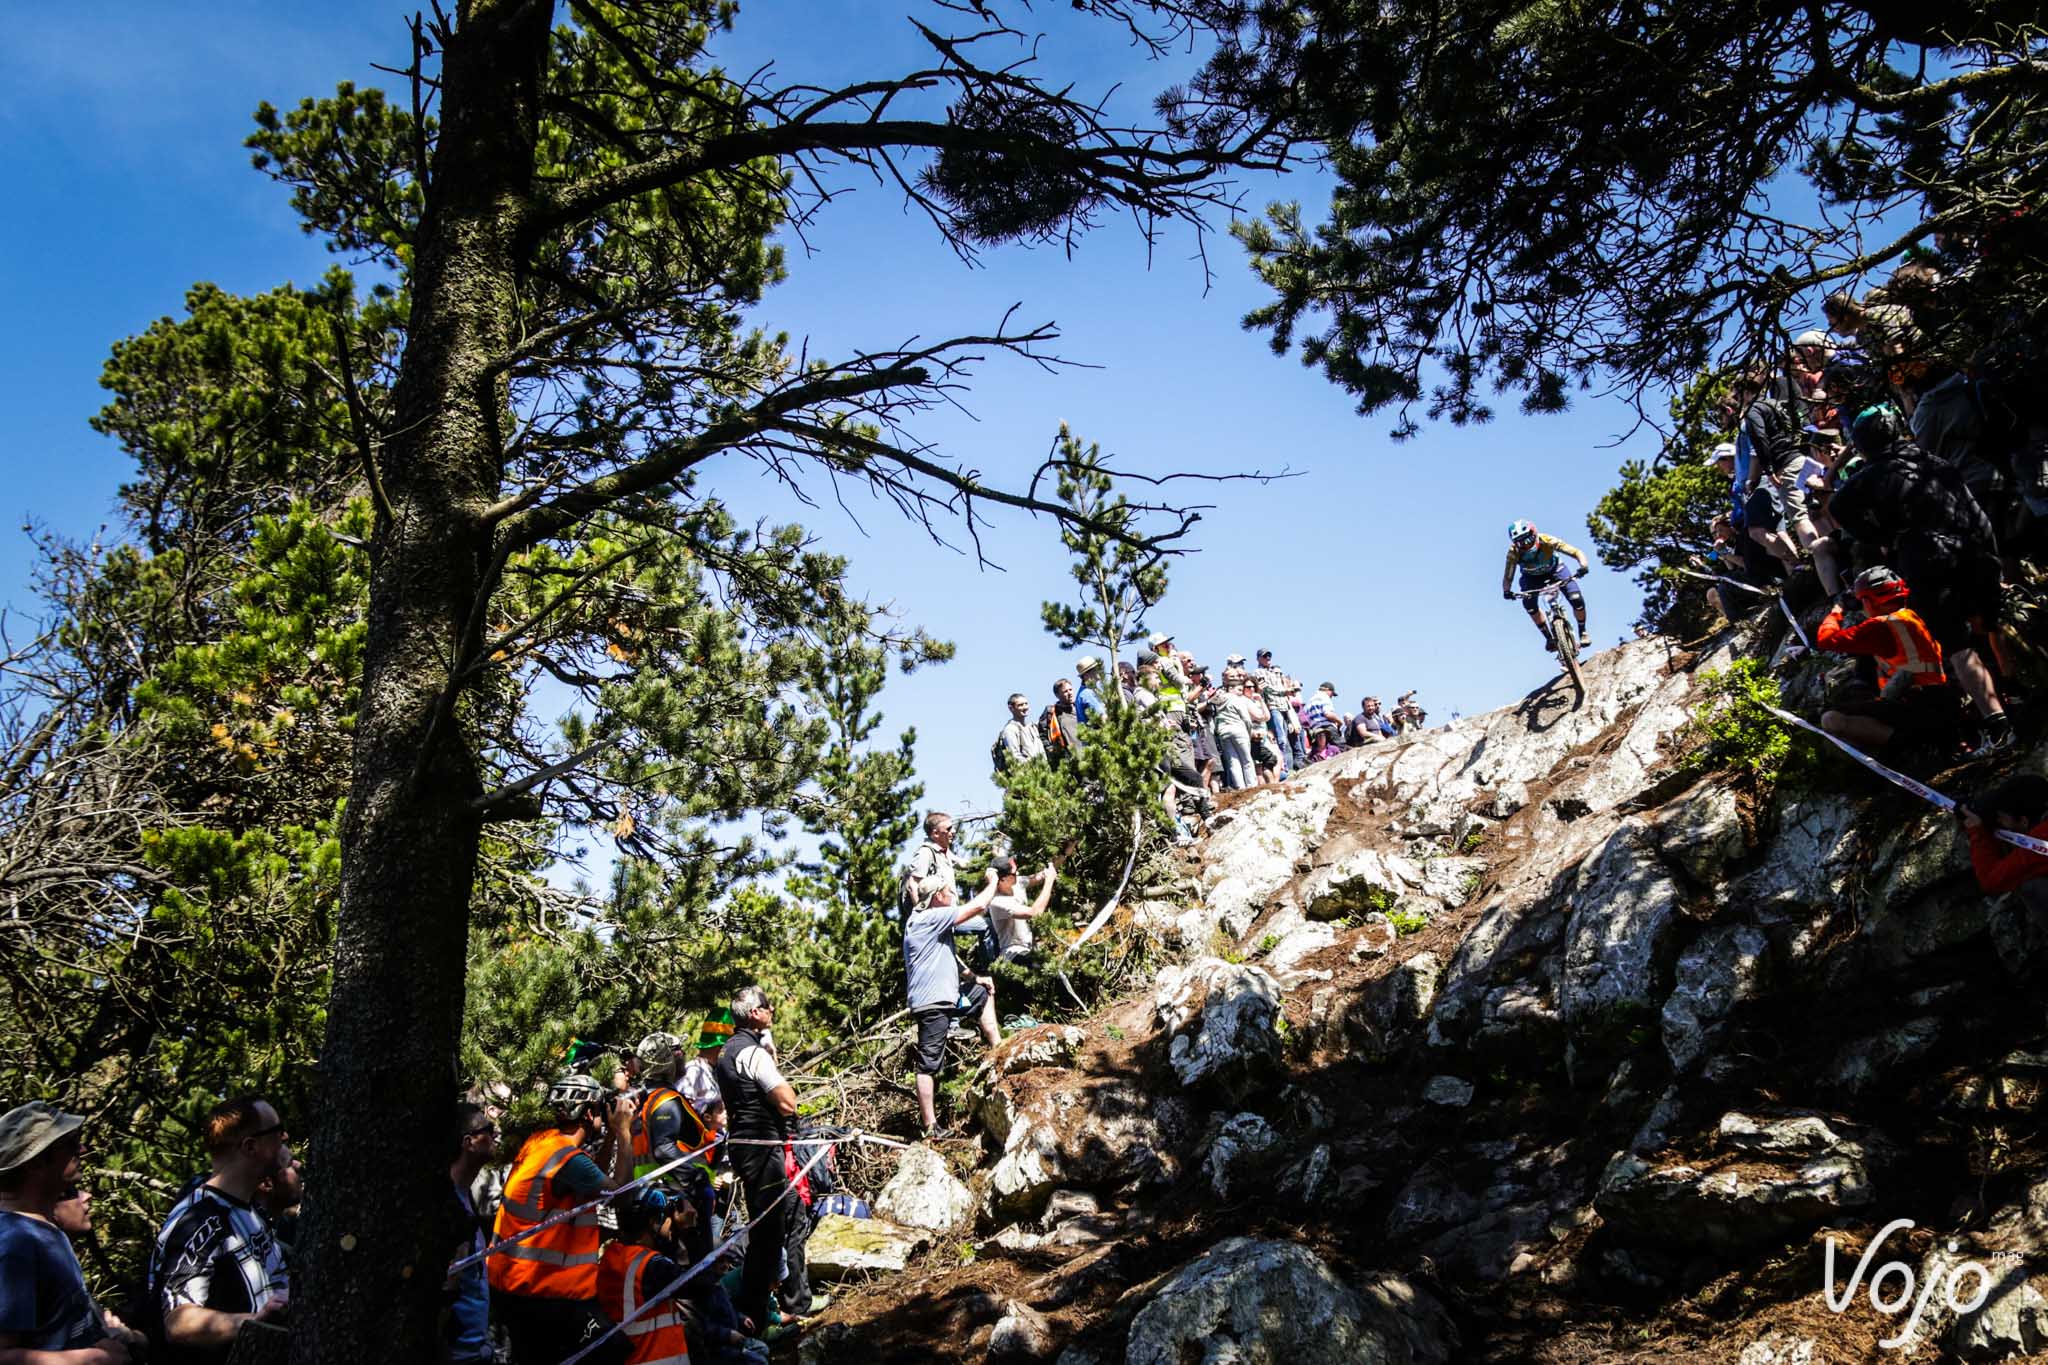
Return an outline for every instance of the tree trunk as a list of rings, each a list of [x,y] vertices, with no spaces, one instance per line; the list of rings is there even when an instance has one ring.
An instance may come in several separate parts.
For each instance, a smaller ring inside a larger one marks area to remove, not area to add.
[[[503,386],[484,379],[487,364],[507,349],[514,319],[517,215],[531,189],[539,91],[553,6],[528,0],[470,0],[443,57],[442,127],[416,253],[411,319],[381,468],[393,515],[377,530],[351,791],[342,829],[343,863],[329,1011],[292,1317],[294,1365],[357,1365],[431,1360],[438,1299],[453,1245],[436,1231],[445,1228],[469,908],[481,831],[469,804],[480,792],[475,741],[445,699],[490,562],[489,534],[479,515],[498,495],[506,404]]]

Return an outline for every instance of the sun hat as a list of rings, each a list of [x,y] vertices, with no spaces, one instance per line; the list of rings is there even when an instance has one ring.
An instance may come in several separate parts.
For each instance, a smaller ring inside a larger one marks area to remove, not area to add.
[[[84,1121],[82,1116],[66,1113],[43,1101],[30,1101],[0,1115],[0,1171],[15,1170],[33,1160],[54,1144],[78,1131]]]

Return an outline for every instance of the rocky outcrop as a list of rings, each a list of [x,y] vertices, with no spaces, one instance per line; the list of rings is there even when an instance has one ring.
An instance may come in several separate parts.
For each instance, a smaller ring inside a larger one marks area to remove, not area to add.
[[[1218,1244],[1169,1278],[1134,1318],[1123,1358],[1125,1365],[1180,1365],[1193,1359],[1256,1365],[1426,1365],[1447,1360],[1455,1338],[1444,1312],[1428,1295],[1400,1277],[1378,1277],[1354,1289],[1314,1253],[1293,1242],[1237,1237]]]
[[[943,1157],[930,1147],[919,1144],[904,1150],[897,1170],[875,1200],[874,1211],[883,1218],[908,1227],[941,1232],[962,1222],[974,1211],[974,1196],[967,1186],[955,1176]]]
[[[1973,1264],[1999,1270],[1982,1303],[1957,1312],[1936,1301],[1908,1333],[1921,1358],[1999,1359],[2048,1348],[2048,1162],[2034,1138],[2048,1113],[2047,916],[1977,892],[1953,822],[1816,748],[1775,793],[1677,761],[1697,674],[1765,641],[1733,636],[1699,658],[1644,640],[1589,659],[1584,700],[1551,686],[1498,713],[1344,755],[1279,786],[1232,800],[1174,891],[1154,885],[1132,917],[1180,948],[1110,1021],[1027,1031],[998,1049],[975,1085],[986,1159],[972,1182],[987,1222],[976,1253],[1003,1266],[961,1340],[966,1358],[1056,1356],[1065,1365],[1179,1361],[1527,1359],[1606,1359],[1629,1333],[1659,1338],[1660,1357],[1784,1365],[1869,1358],[1906,1325],[1865,1295],[1838,1311],[1823,1302],[1818,1251],[1840,1240],[1852,1260],[1896,1211],[1934,1221],[1880,1251],[1888,1281],[1951,1284]],[[1785,675],[1787,701],[1811,712],[1825,690],[1825,660]]]
[[[901,1226],[879,1219],[858,1219],[835,1214],[822,1217],[813,1229],[805,1250],[811,1274],[823,1281],[857,1278],[876,1272],[900,1272],[931,1242],[930,1232]]]

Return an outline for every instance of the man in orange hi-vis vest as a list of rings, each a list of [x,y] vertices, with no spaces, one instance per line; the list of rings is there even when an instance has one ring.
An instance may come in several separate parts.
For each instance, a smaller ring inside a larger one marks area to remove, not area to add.
[[[522,1146],[505,1184],[493,1240],[511,1238],[631,1180],[633,1099],[625,1094],[610,1096],[588,1075],[571,1072],[559,1077],[547,1094],[557,1121],[531,1135]],[[493,1303],[510,1337],[514,1365],[557,1365],[605,1325],[596,1303],[601,1231],[593,1208],[492,1253],[486,1262]],[[618,1365],[626,1359],[624,1346],[616,1341],[590,1359],[597,1365]],[[586,1148],[597,1150],[609,1133],[604,1166]]]
[[[1838,604],[1819,625],[1814,641],[1820,650],[1873,658],[1878,672],[1878,688],[1849,688],[1835,698],[1822,716],[1822,727],[1831,734],[1866,749],[1880,749],[1897,737],[1934,739],[1954,730],[1958,699],[1948,686],[1941,647],[1917,612],[1907,605],[1911,595],[1908,584],[1888,567],[1875,566],[1858,575],[1851,587],[1866,616],[1854,625],[1843,625],[1844,609]]]
[[[626,1365],[687,1365],[690,1359],[683,1313],[677,1304],[682,1267],[675,1258],[676,1238],[697,1214],[686,1198],[652,1186],[619,1201],[617,1211],[619,1234],[602,1252],[597,1275],[597,1300],[604,1315],[612,1324],[625,1324],[619,1336],[627,1346]]]

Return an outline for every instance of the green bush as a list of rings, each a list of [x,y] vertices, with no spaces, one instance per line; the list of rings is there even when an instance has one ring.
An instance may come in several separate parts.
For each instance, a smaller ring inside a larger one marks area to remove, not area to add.
[[[1696,680],[1702,699],[1693,709],[1684,733],[1691,745],[1684,758],[1686,765],[1732,771],[1762,787],[1775,783],[1790,751],[1790,733],[1767,708],[1781,705],[1779,685],[1757,659],[1739,659],[1726,668],[1703,671]]]

